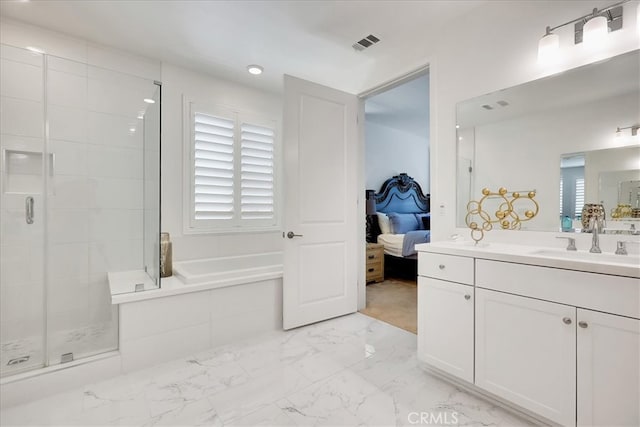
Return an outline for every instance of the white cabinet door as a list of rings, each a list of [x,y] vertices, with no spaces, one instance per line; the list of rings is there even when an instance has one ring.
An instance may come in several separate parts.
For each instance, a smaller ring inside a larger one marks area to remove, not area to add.
[[[565,305],[476,288],[476,341],[475,382],[477,386],[563,425],[576,425],[576,308]]]
[[[471,383],[473,382],[473,334],[474,290],[472,286],[458,284],[425,277],[418,277],[418,355],[421,360],[433,366]]]
[[[578,309],[577,348],[577,365],[578,403],[577,420],[579,425],[587,425],[636,426],[640,425],[640,320],[607,314],[588,310]]]

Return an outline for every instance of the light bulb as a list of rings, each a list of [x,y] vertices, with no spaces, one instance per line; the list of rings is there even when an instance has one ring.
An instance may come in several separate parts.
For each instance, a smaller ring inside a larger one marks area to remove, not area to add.
[[[585,47],[592,48],[598,47],[602,45],[608,33],[608,25],[607,18],[603,16],[594,16],[585,23],[583,27],[583,42]]]
[[[538,64],[549,64],[557,62],[560,56],[559,41],[559,36],[550,32],[547,26],[547,33],[540,39],[538,47]]]

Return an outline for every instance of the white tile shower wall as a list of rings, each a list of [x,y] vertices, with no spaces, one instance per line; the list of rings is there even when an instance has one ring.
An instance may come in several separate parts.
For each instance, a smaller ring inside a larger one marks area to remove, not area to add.
[[[0,27],[2,45],[2,113],[0,142],[3,148],[41,152],[43,147],[43,82],[42,57],[24,50],[26,46],[36,46],[47,53],[49,148],[55,158],[48,202],[48,268],[50,272],[49,324],[52,362],[59,360],[60,352],[73,351],[76,357],[117,347],[117,307],[111,306],[106,277],[106,270],[138,268],[142,265],[142,122],[136,118],[143,104],[144,84],[160,78],[160,63],[39,28],[3,18]],[[33,240],[42,228],[24,227],[24,195],[3,195],[2,300],[2,340],[23,337],[25,328],[41,334],[43,309],[42,268],[43,239]],[[36,209],[36,227],[43,225],[44,213]],[[42,195],[36,195],[36,207],[43,207]],[[19,281],[8,281],[10,275]]]
[[[274,279],[254,283],[124,304],[120,304],[120,351],[122,358],[123,371],[127,372],[188,355],[194,351],[215,347],[263,333],[282,329],[282,312],[281,305],[282,279]]]

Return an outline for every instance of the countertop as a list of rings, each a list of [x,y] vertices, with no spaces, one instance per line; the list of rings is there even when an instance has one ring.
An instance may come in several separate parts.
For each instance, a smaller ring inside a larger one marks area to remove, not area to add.
[[[604,254],[592,254],[585,251],[574,252],[545,247],[497,243],[477,243],[470,241],[443,241],[415,245],[417,251],[471,257],[483,259],[549,267],[588,272],[636,278],[640,278],[640,255],[636,254],[624,255]]]

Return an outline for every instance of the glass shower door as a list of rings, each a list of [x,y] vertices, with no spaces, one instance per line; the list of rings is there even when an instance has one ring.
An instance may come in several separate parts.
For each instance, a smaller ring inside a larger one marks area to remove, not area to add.
[[[0,153],[0,364],[0,374],[4,376],[43,366],[45,362],[44,353],[46,346],[45,310],[44,249],[46,186],[47,177],[44,172],[47,160],[51,162],[45,151],[45,114],[43,77],[44,58],[42,54],[0,44]]]
[[[143,127],[144,131],[143,140],[144,162],[144,230],[143,247],[144,257],[144,269],[156,289],[160,286],[160,184],[160,131],[161,85],[156,82],[156,88],[152,95],[147,99],[147,106],[143,116]]]

